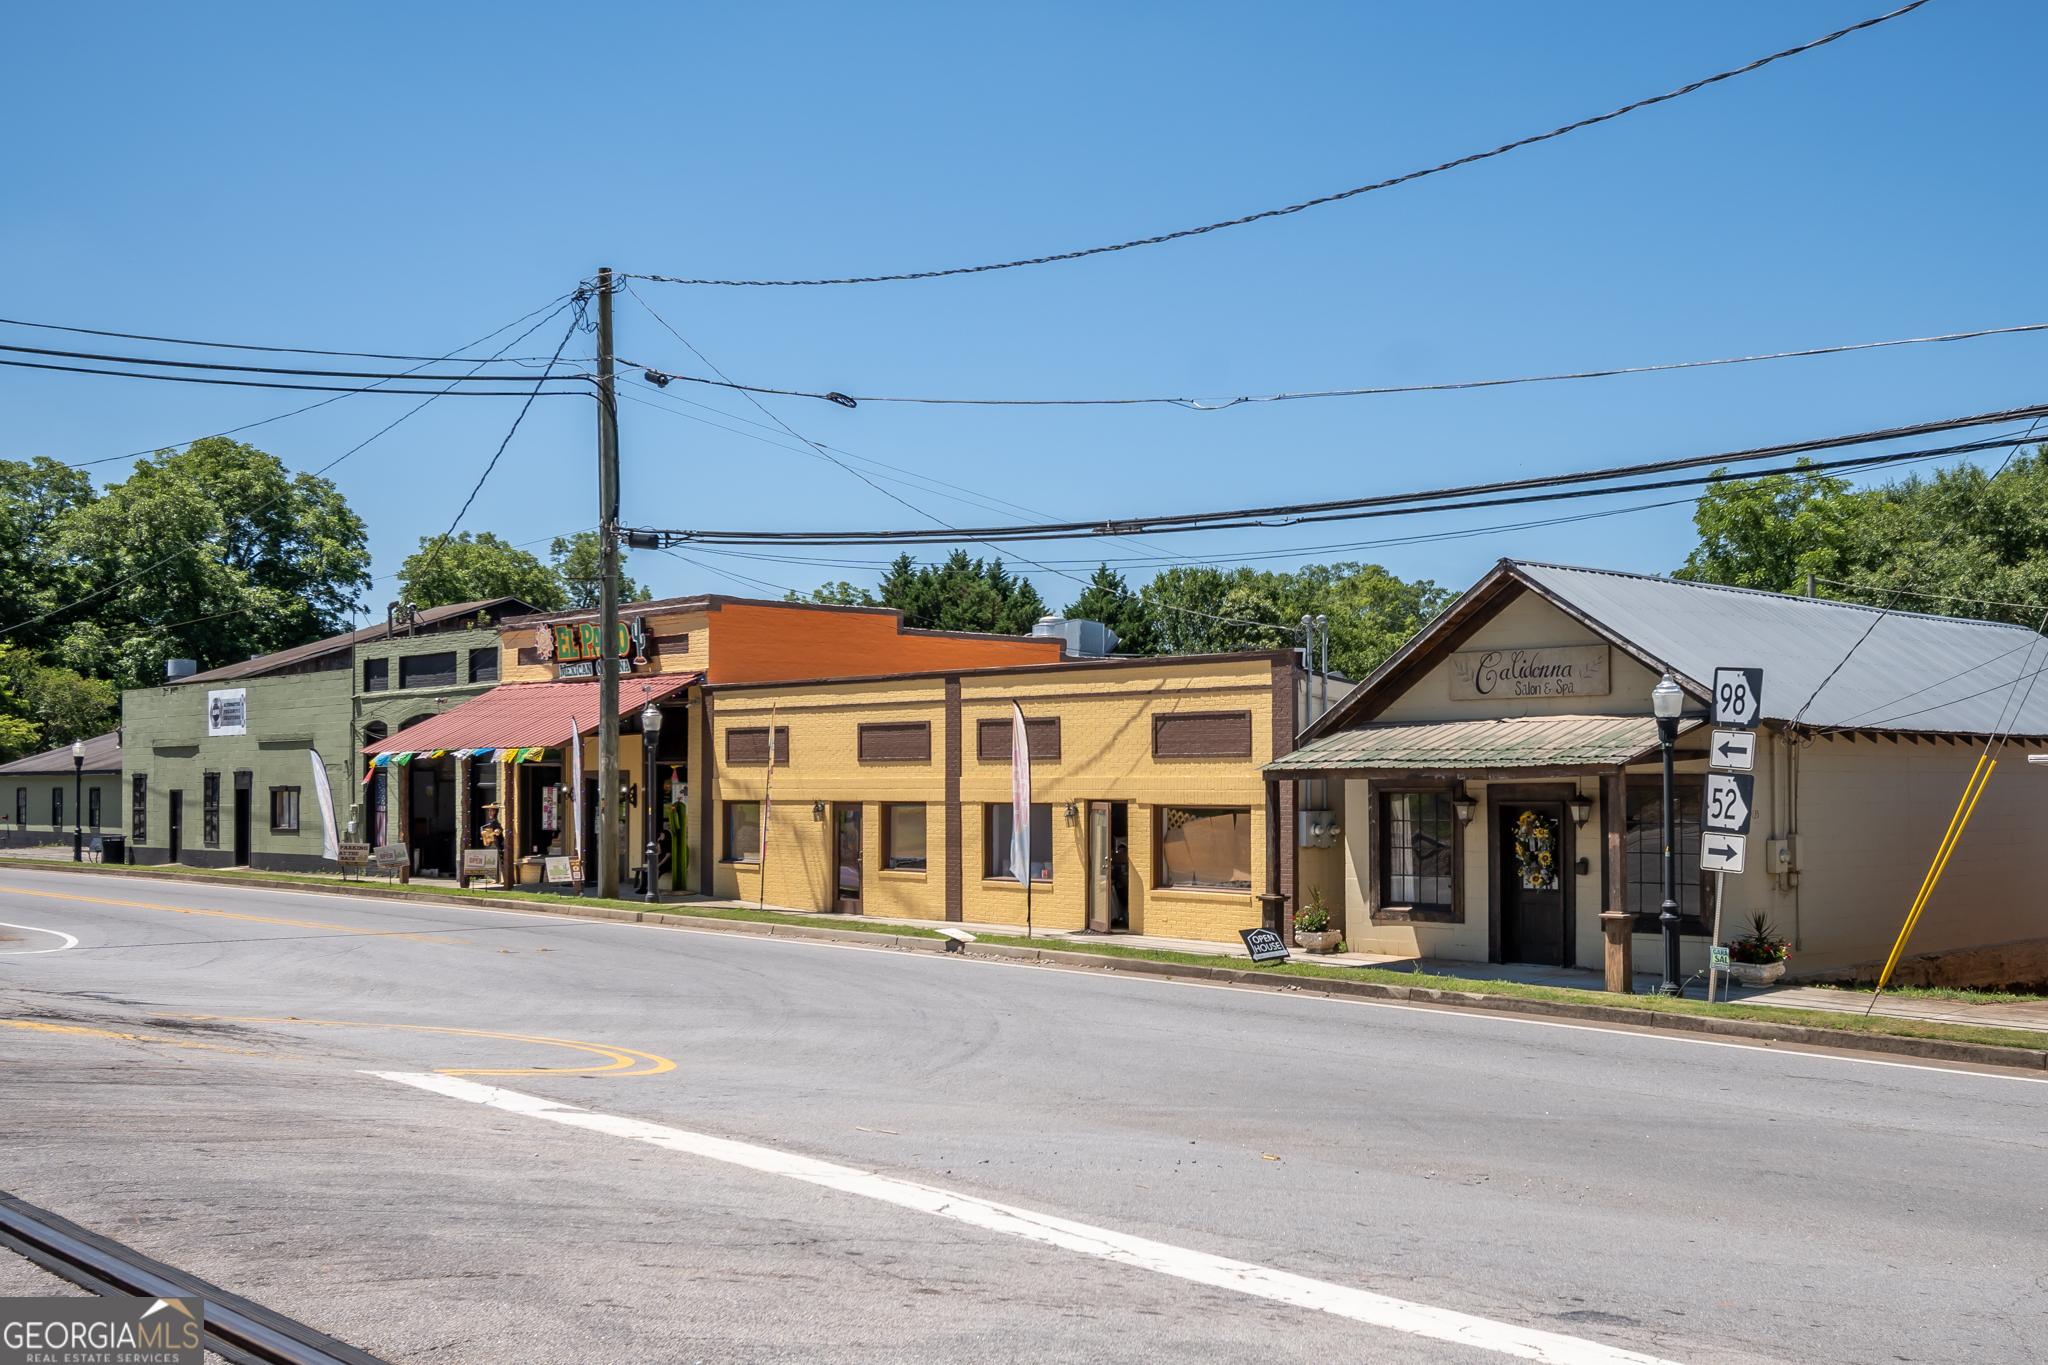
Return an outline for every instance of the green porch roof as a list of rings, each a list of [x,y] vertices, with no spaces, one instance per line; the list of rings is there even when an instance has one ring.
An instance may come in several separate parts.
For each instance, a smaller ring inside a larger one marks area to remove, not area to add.
[[[1326,735],[1262,768],[1270,775],[1338,770],[1501,770],[1582,766],[1610,769],[1639,758],[1659,744],[1653,717],[1561,715],[1479,720],[1372,724]],[[1680,723],[1680,734],[1698,727],[1701,722],[1691,718]]]

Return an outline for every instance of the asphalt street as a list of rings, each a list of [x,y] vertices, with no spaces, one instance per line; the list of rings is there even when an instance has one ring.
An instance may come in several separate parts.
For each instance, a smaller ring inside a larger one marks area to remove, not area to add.
[[[0,1187],[393,1361],[1501,1361],[1521,1329],[1687,1363],[2032,1360],[2048,1334],[2048,1084],[2011,1075],[1443,1010],[628,924],[6,868],[0,883]],[[1455,1341],[1303,1305],[1339,1289],[1471,1316],[1482,1328]],[[1247,1293],[1187,1271],[1222,1258],[1335,1289]],[[70,1292],[8,1257],[0,1293]],[[1094,1237],[1164,1246],[1154,1261],[1089,1251]],[[1083,1231],[1035,1237],[1032,1218]]]

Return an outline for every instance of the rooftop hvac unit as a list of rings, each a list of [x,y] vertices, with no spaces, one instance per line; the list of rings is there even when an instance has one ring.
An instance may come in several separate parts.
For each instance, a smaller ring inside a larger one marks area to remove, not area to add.
[[[194,675],[198,671],[196,659],[169,659],[166,664],[166,679],[173,681]]]
[[[1039,619],[1031,634],[1042,637],[1060,637],[1063,641],[1063,655],[1088,658],[1105,657],[1114,652],[1119,640],[1117,634],[1103,623],[1089,620],[1069,620],[1052,614]]]

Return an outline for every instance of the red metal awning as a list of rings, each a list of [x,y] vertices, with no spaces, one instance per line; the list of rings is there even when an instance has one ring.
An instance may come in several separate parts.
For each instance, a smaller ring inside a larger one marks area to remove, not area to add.
[[[503,685],[364,748],[365,753],[427,753],[439,750],[561,746],[568,741],[573,726],[582,734],[596,733],[599,710],[599,683],[594,680]],[[660,701],[703,679],[701,673],[640,675],[619,680],[621,713],[634,712],[651,700]]]

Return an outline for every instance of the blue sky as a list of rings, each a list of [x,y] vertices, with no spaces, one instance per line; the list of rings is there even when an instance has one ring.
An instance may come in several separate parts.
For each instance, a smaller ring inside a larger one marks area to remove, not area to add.
[[[1607,110],[1882,12],[1887,0],[1792,5],[810,6],[42,6],[15,10],[5,57],[0,316],[178,336],[430,355],[450,349],[559,296],[603,264],[628,272],[746,277],[901,272],[1067,250],[1199,224],[1374,181]],[[1279,220],[1079,262],[938,281],[782,291],[635,286],[727,375],[772,386],[878,394],[1032,397],[1203,396],[1445,381],[1677,361],[2048,321],[2039,257],[2042,7],[1938,0],[1911,15],[1669,104],[1479,165]],[[953,524],[1096,517],[1355,496],[1697,454],[2040,402],[2047,334],[1653,376],[1232,408],[942,408],[766,399],[801,436],[849,452],[909,503]],[[791,442],[736,396],[629,387],[621,418],[625,520],[639,525],[800,529],[931,524]],[[1008,557],[1059,607],[1095,560],[1266,564],[1362,559],[1461,588],[1502,554],[1662,573],[1692,545],[1688,505],[1565,524],[1413,544],[1330,548],[1554,516],[1510,511],[1020,549]],[[86,461],[169,444],[299,407],[293,394],[0,371],[1,455]],[[514,401],[440,401],[331,471],[369,523],[379,576],[449,522],[513,420]],[[462,525],[534,544],[595,522],[592,405],[556,398],[538,403]],[[797,564],[697,552],[635,555],[630,570],[659,593],[759,593],[877,575],[887,552],[825,551]],[[302,470],[329,463],[415,401],[357,396],[244,436]],[[619,352],[636,362],[697,374],[703,367],[630,295],[619,303]],[[1564,509],[1599,512],[1659,500],[1635,494]]]

